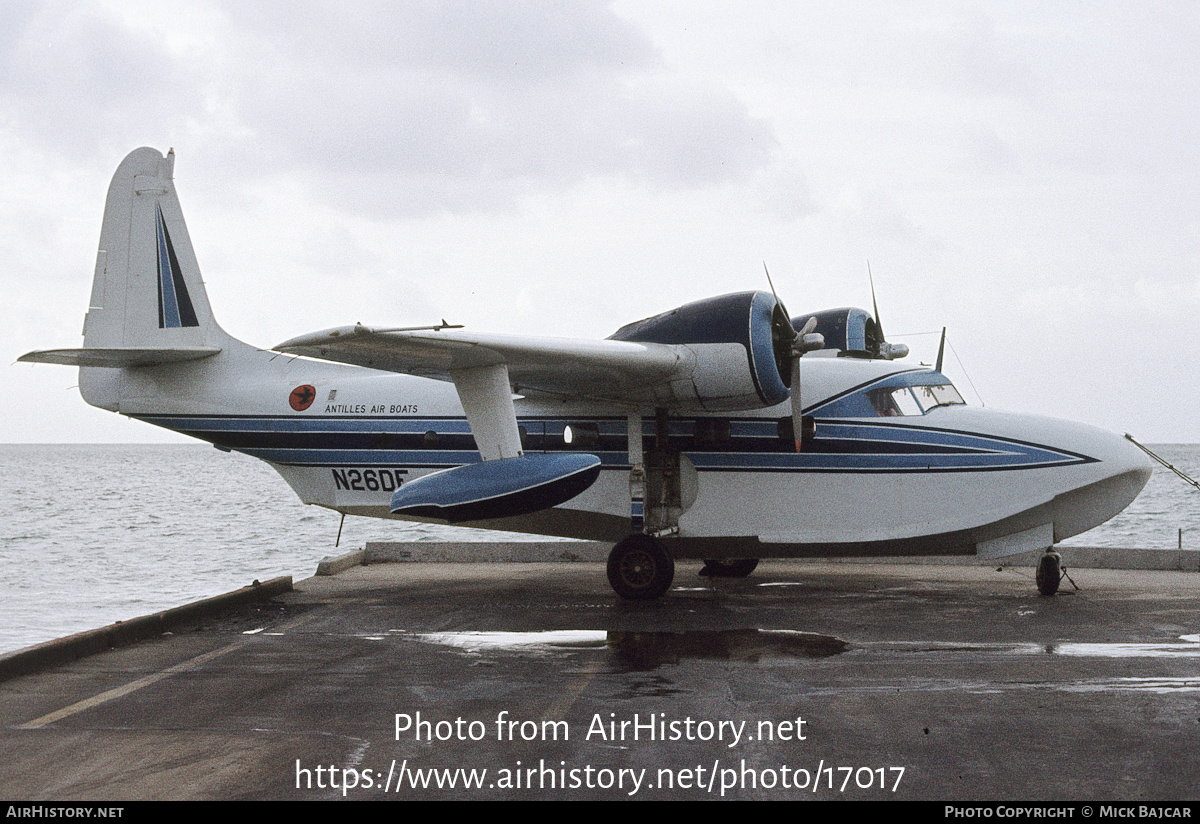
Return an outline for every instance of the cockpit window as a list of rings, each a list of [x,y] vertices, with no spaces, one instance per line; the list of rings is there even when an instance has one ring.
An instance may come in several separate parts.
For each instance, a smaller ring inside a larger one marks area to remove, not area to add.
[[[872,406],[881,417],[888,417],[908,415],[919,415],[923,413],[907,387],[889,387],[869,390],[867,394]]]
[[[948,384],[931,384],[906,387],[885,387],[870,390],[865,394],[878,415],[882,417],[922,415],[938,406],[966,403],[954,387]]]
[[[954,387],[949,384],[936,384],[932,385],[916,386],[911,387],[921,408],[923,413],[935,407],[948,405],[965,404],[964,400]]]

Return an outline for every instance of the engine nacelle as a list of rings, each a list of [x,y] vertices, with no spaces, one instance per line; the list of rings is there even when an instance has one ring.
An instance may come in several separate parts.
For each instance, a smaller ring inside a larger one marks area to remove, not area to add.
[[[788,400],[790,377],[790,346],[795,335],[785,309],[770,292],[756,291],[726,295],[696,302],[623,326],[610,339],[623,341],[668,344],[687,348],[693,365],[686,381],[675,380],[670,388],[671,406],[681,410],[690,406],[708,411],[732,411],[773,406]]]
[[[906,344],[892,344],[884,340],[876,320],[863,309],[851,307],[828,310],[796,316],[791,322],[798,331],[811,316],[817,319],[815,331],[824,337],[824,350],[834,350],[840,355],[864,358],[894,360],[907,356],[909,350]]]

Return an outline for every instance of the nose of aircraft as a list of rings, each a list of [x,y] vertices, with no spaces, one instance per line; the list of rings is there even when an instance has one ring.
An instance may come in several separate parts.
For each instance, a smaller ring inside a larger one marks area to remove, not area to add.
[[[1149,480],[1153,469],[1154,463],[1144,450],[1135,443],[1127,436],[1118,436],[1112,433],[1105,432],[1107,448],[1101,458],[1114,476],[1127,476],[1132,486],[1132,494],[1126,505],[1133,500]]]
[[[1124,437],[1094,426],[1053,418],[969,407],[954,407],[963,429],[1001,436],[1037,450],[1041,471],[1022,473],[1020,488],[1025,500],[1034,503],[1038,518],[1049,516],[1056,542],[1082,533],[1107,521],[1125,509],[1140,493],[1150,478],[1153,463],[1143,451]]]
[[[1139,492],[1149,479],[1155,464],[1146,452],[1129,436],[1126,435],[1120,439],[1122,456],[1126,463],[1127,467],[1126,471],[1136,473],[1140,480],[1137,491]]]
[[[1089,479],[1075,489],[1058,497],[1054,523],[1056,540],[1061,540],[1086,531],[1108,520],[1121,512],[1138,496],[1150,478],[1154,464],[1144,451],[1125,437],[1090,427],[1079,426],[1080,453],[1093,459]]]

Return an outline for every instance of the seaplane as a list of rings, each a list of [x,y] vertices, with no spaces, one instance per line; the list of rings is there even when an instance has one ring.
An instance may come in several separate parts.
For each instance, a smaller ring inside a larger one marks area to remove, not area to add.
[[[1116,516],[1138,495],[1152,472],[1148,458],[1125,439],[1091,426],[968,405],[938,366],[902,365],[908,347],[885,341],[876,316],[860,309],[835,309],[791,316],[771,288],[700,300],[626,325],[604,340],[484,333],[441,322],[417,329],[346,325],[296,337],[266,350],[225,334],[214,319],[174,185],[174,153],[139,147],[119,164],[108,192],[82,348],[31,351],[19,360],[79,366],[79,388],[86,403],[267,461],[304,501],[340,512],[612,542],[606,575],[621,598],[652,601],[670,592],[677,559],[702,560],[701,575],[744,577],[764,558],[855,556],[968,555],[989,559],[1042,550],[1037,579],[1042,593],[1053,594],[1060,578],[1054,544]]]

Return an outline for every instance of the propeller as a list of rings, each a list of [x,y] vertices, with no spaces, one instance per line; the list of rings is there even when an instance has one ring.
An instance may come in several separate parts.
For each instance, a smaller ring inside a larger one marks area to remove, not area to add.
[[[824,345],[824,337],[814,331],[817,325],[817,319],[811,316],[800,330],[796,330],[776,293],[764,260],[764,268],[776,305],[773,320],[773,333],[776,339],[776,356],[780,371],[784,372],[782,360],[786,360],[788,369],[794,443],[796,452],[802,451],[803,429],[803,410],[799,361],[804,353],[821,349]]]
[[[791,344],[791,384],[790,388],[793,429],[796,453],[802,451],[803,431],[803,405],[801,396],[800,359],[805,352],[822,349],[824,345],[824,336],[814,332],[817,325],[817,319],[811,316],[794,337]]]
[[[867,262],[869,278],[872,295],[872,300],[876,332],[878,336],[877,351],[878,357],[888,360],[893,360],[905,357],[909,354],[909,347],[905,344],[892,344],[886,341],[882,326],[876,299],[869,259]]]

